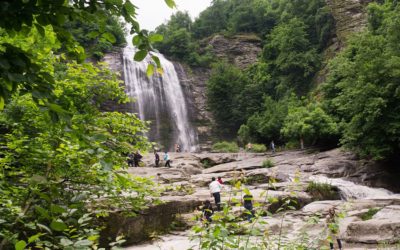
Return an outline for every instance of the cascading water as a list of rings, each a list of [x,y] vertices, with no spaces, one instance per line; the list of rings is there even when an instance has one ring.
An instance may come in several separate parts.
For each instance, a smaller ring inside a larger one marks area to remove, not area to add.
[[[357,199],[379,199],[396,198],[400,198],[400,194],[395,194],[390,191],[383,188],[374,188],[353,183],[354,182],[344,180],[339,178],[330,178],[323,176],[311,176],[309,180],[319,183],[326,183],[336,187],[340,190],[341,195],[344,200]]]
[[[183,91],[173,64],[162,55],[157,53],[152,53],[160,59],[164,73],[160,74],[156,73],[150,78],[146,76],[147,65],[152,62],[149,56],[140,63],[133,60],[136,50],[131,47],[126,47],[123,54],[124,60],[124,77],[128,95],[136,100],[132,107],[133,111],[138,113],[141,120],[151,121],[150,130],[148,136],[151,140],[159,142],[167,149],[171,149],[175,143],[180,145],[182,151],[187,151],[191,152],[196,151],[198,142],[197,135],[190,123],[188,109]]]

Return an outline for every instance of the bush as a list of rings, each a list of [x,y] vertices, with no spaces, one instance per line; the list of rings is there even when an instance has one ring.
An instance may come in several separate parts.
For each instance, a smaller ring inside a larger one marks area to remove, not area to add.
[[[372,217],[381,209],[375,208],[370,208],[367,212],[361,215],[361,219],[364,221],[372,219]]]
[[[310,182],[306,190],[315,200],[340,200],[340,195],[337,188],[327,183],[322,183]]]
[[[252,144],[252,148],[249,150],[247,151],[258,153],[262,153],[267,151],[267,149],[265,145],[261,144]]]
[[[265,168],[270,168],[274,167],[274,164],[272,160],[270,159],[266,159],[268,160],[264,160],[262,164],[262,167]]]
[[[212,145],[212,152],[227,153],[234,153],[239,151],[239,147],[238,146],[235,142],[231,142],[223,141],[224,142],[219,142]]]

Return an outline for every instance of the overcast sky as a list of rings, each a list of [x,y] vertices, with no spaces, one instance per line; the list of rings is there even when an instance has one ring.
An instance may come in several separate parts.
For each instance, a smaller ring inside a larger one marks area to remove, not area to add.
[[[210,4],[212,0],[175,0],[178,9],[172,10],[165,4],[164,0],[130,0],[139,8],[137,17],[142,29],[154,30],[157,26],[165,22],[169,18],[171,14],[178,10],[183,11],[187,10],[191,16],[193,18],[197,17],[201,11],[207,8]]]

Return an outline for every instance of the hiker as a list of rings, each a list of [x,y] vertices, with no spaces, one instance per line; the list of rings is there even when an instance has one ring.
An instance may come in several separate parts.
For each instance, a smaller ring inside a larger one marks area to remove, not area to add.
[[[127,161],[128,163],[128,167],[133,167],[134,165],[134,155],[136,154],[132,153],[130,153],[129,152]]]
[[[202,209],[203,217],[203,219],[206,219],[208,223],[212,222],[211,216],[213,215],[214,211],[210,201],[208,200],[206,200]]]
[[[172,168],[171,167],[170,162],[171,162],[169,157],[168,152],[165,152],[164,156],[165,166],[166,167]]]
[[[221,209],[220,205],[221,199],[220,193],[221,191],[222,185],[217,181],[216,181],[215,177],[212,177],[212,181],[209,185],[209,187],[211,195],[212,196],[214,197],[215,203],[217,207],[217,210],[220,211]]]
[[[247,211],[245,212],[247,216],[247,219],[250,223],[253,216],[254,216],[253,203],[253,196],[250,194],[245,194],[243,198],[243,203],[244,207]]]
[[[138,150],[134,155],[134,160],[133,158],[134,162],[134,166],[136,167],[139,167],[139,164],[142,158],[142,156]]]
[[[180,144],[177,144],[176,147],[176,152],[179,152],[177,153],[181,152],[181,148]]]
[[[336,236],[339,234],[338,229],[337,227],[330,227],[330,225],[337,224],[337,217],[335,207],[333,207],[328,210],[328,214],[326,220],[327,225],[328,225],[330,237],[329,243],[330,247],[331,250],[334,250],[334,240],[335,238],[338,244],[339,250],[342,250],[342,244],[341,240]]]
[[[270,146],[273,154],[274,152],[275,154],[275,145],[273,139],[270,144]]]
[[[223,177],[218,177],[217,180],[222,186],[224,184],[222,178]]]
[[[158,151],[154,151],[155,163],[155,167],[159,167],[160,157],[158,153],[156,152]]]

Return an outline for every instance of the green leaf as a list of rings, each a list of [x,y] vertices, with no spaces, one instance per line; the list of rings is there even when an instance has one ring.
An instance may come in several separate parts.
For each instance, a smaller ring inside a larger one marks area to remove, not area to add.
[[[50,225],[50,228],[56,231],[63,231],[67,229],[68,227],[65,223],[59,220],[57,221],[52,221]]]
[[[146,70],[147,77],[151,77],[154,73],[154,65],[150,63],[149,65],[148,63],[147,72]]]
[[[27,245],[25,241],[21,240],[22,241],[18,241],[15,245],[15,250],[21,250],[25,249],[26,245]]]
[[[163,36],[160,34],[153,34],[149,36],[149,41],[153,43],[155,42],[159,42],[163,41]]]
[[[65,210],[63,207],[53,204],[51,204],[50,209],[52,213],[57,214],[61,214],[65,212],[66,212],[66,208]]]
[[[3,96],[0,96],[0,110],[3,110],[4,109],[5,101]]]
[[[156,56],[153,55],[152,58],[155,63],[156,63],[157,67],[157,68],[161,68],[161,64],[160,59]]]
[[[102,36],[102,37],[108,41],[113,44],[116,43],[116,39],[114,35],[108,32],[107,33],[103,33]]]
[[[130,1],[126,1],[124,5],[124,7],[125,11],[129,14],[127,15],[134,16],[136,12],[136,8]]]
[[[174,0],[165,0],[165,3],[171,8],[177,7],[176,6],[176,4]]]
[[[74,247],[81,247],[90,246],[94,243],[92,241],[88,240],[80,240],[76,242],[75,241]]]
[[[44,234],[41,233],[37,233],[39,234],[34,235],[30,237],[29,236],[28,243],[31,243],[37,240],[38,239],[40,239],[38,238]]]
[[[145,50],[141,50],[137,52],[136,53],[134,57],[134,60],[137,61],[141,61],[147,56],[148,52]]]
[[[138,46],[140,44],[141,40],[141,36],[137,35],[132,38],[132,43],[134,46]]]

